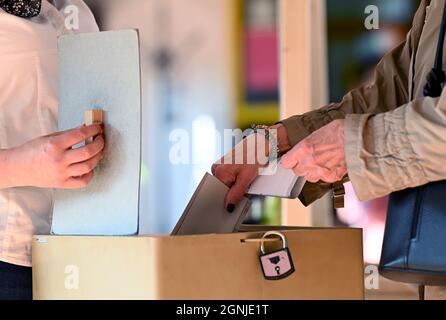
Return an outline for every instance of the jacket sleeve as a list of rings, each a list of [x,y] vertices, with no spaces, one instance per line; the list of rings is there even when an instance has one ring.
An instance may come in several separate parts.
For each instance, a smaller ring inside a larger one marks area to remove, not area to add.
[[[365,201],[389,194],[396,191],[419,186],[435,181],[446,180],[446,172],[443,165],[446,153],[446,89],[440,98],[422,98],[409,103],[393,111],[377,115],[349,115],[346,120],[345,137],[346,160],[350,179],[360,200]]]
[[[383,57],[376,67],[373,81],[369,84],[353,90],[344,97],[340,103],[334,103],[302,115],[294,116],[280,122],[285,126],[291,146],[295,145],[315,131],[338,119],[345,119],[348,114],[379,114],[393,110],[404,104],[408,103],[410,95],[409,89],[411,85],[409,83],[412,53],[421,33],[425,14],[425,8],[422,4],[415,14],[412,30],[408,34],[405,41]],[[304,188],[299,198],[304,205],[308,205],[320,198],[332,189],[332,185],[324,183],[307,183]]]
[[[286,128],[289,141],[291,146],[294,146],[311,134],[336,119],[345,119],[348,114],[377,114],[392,110],[406,103],[409,100],[408,85],[411,51],[407,40],[385,56],[376,67],[374,80],[371,85],[363,86],[348,93],[340,103],[334,103],[314,111],[301,115],[292,117],[281,122]],[[319,199],[332,189],[332,184],[320,183],[306,183],[299,198],[304,205],[307,206]]]

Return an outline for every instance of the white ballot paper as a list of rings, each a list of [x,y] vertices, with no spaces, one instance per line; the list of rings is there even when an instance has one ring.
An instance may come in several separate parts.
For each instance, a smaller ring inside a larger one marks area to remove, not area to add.
[[[250,208],[251,203],[247,198],[243,198],[241,202],[236,207],[234,212],[230,213],[225,209],[224,201],[229,188],[215,177],[209,174],[206,174],[192,197],[183,214],[173,231],[171,235],[186,235],[209,234],[217,234],[232,233],[238,231],[239,226],[242,224]]]
[[[267,196],[291,199],[296,199],[300,194],[306,182],[305,178],[296,176],[293,170],[284,168],[279,164],[277,164],[277,169],[274,174],[261,175],[256,179],[248,190],[247,194],[252,195]]]
[[[306,182],[306,179],[302,177],[296,176],[293,170],[283,168],[280,162],[280,158],[275,161],[269,163],[268,167],[262,168],[260,170],[258,178],[253,182],[247,192],[248,195],[268,196],[281,198],[294,199],[298,198]],[[241,159],[245,159],[246,153],[248,161],[253,161],[260,155],[264,154],[266,152],[259,146],[264,146],[266,142],[264,135],[249,135],[244,140],[239,143],[227,154],[215,164],[231,164],[234,160],[241,161]],[[260,158],[256,160],[260,162]]]

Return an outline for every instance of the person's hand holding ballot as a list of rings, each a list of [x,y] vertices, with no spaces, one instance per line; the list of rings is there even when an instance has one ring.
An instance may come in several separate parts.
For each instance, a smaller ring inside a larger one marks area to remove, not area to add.
[[[277,156],[283,155],[280,161],[280,166],[293,170],[296,175],[304,178],[309,182],[335,183],[343,180],[347,173],[347,169],[344,148],[344,120],[335,120],[302,140],[292,148],[290,140],[284,125],[280,124],[266,129],[275,132],[276,142],[270,137],[265,139],[261,132],[255,135],[256,139],[251,139],[256,147],[250,147],[246,141],[235,147],[231,153],[213,166],[212,171],[217,178],[231,188],[227,195],[225,204],[229,212],[233,211],[235,207],[244,196],[250,186],[259,175],[262,167],[258,160],[265,154],[267,159],[271,153],[271,145],[275,143]],[[243,151],[238,150],[242,145],[246,145]],[[239,161],[236,160],[239,153]]]
[[[334,183],[342,180],[347,173],[347,168],[344,147],[344,120],[336,120],[315,132],[299,143],[290,151],[281,158],[281,165],[287,169],[292,169],[297,176],[305,177],[307,181],[314,183],[321,181],[328,183]]]

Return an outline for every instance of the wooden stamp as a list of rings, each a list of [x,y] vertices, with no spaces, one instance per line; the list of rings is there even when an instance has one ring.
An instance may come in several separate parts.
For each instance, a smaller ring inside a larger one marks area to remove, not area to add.
[[[91,109],[93,110],[89,110],[85,111],[84,116],[85,125],[90,126],[88,125],[99,124],[103,124],[104,120],[104,111],[100,109]],[[86,144],[91,144],[94,140],[94,138],[91,138],[87,139]]]

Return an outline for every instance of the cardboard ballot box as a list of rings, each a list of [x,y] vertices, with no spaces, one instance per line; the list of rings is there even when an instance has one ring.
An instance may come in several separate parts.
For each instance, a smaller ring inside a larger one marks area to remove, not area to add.
[[[33,243],[33,288],[34,299],[186,299],[230,300],[249,299],[257,300],[272,299],[364,299],[364,284],[362,246],[362,230],[356,229],[280,228],[282,234],[286,236],[295,270],[290,276],[280,280],[266,280],[259,262],[260,248],[259,240],[265,232],[265,228],[245,227],[239,233],[220,235],[176,236],[92,237],[52,236],[35,236]],[[265,251],[269,252],[282,248],[282,242],[272,239],[265,244]]]

